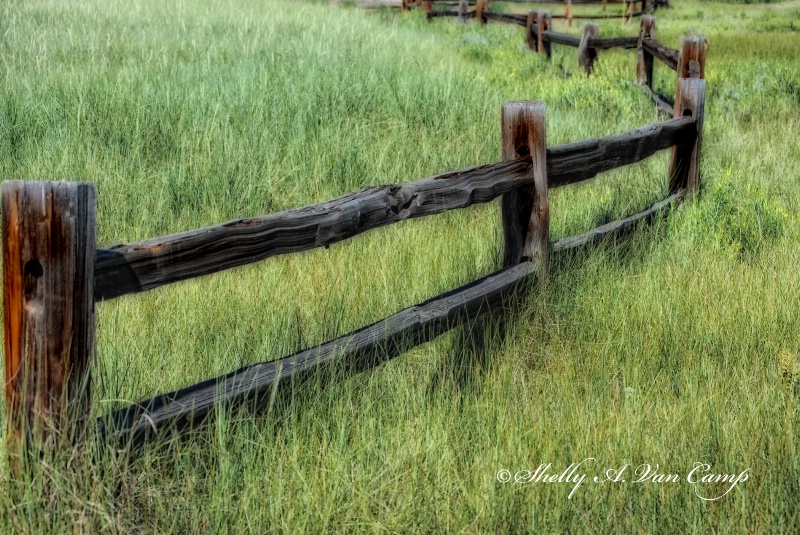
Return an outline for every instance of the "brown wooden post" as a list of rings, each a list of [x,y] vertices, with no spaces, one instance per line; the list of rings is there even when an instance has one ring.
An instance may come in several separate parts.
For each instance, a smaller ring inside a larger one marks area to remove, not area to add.
[[[594,63],[598,57],[599,51],[595,48],[590,47],[589,39],[600,37],[599,36],[599,26],[594,23],[587,23],[584,27],[584,33],[578,48],[578,61],[579,65],[585,72],[587,76],[592,73]]]
[[[530,157],[532,161],[533,182],[504,195],[501,202],[504,237],[504,267],[513,266],[524,260],[534,261],[539,266],[541,274],[546,274],[549,231],[549,210],[547,190],[545,103],[525,101],[503,103],[501,124],[502,130],[502,157],[504,161]]]
[[[94,303],[95,228],[96,198],[94,185],[89,183],[7,181],[2,184],[2,230],[6,389],[9,454],[17,453],[19,447],[31,447],[54,431],[68,428],[63,416],[68,403],[75,403],[79,415],[88,410],[89,394],[88,374],[93,350],[95,326]]]
[[[401,0],[401,12],[405,13],[408,9],[407,0]]]
[[[528,14],[527,21],[527,44],[530,49],[538,49],[537,44],[538,38],[535,31],[534,32],[533,26],[537,24],[538,16],[538,11],[534,10],[530,10]]]
[[[573,17],[572,0],[566,0],[566,5],[565,16],[568,27],[572,27],[573,23]]]
[[[485,0],[477,0],[476,5],[476,9],[475,16],[479,23],[484,24],[487,22],[483,17],[483,12],[485,8],[484,4]]]
[[[693,194],[699,190],[700,182],[700,156],[702,140],[706,84],[705,80],[694,78],[680,80],[682,98],[680,102],[675,102],[675,117],[690,116],[696,118],[696,136],[689,141],[680,144],[674,147],[670,164],[670,193],[674,193],[682,189],[686,189],[688,193]]]
[[[677,76],[675,96],[675,109],[678,109],[681,96],[682,79],[693,78],[705,79],[705,64],[707,48],[707,42],[705,36],[684,36],[681,40],[681,44],[677,68]]]
[[[637,47],[637,64],[636,71],[638,84],[647,86],[652,89],[654,57],[648,51],[644,50],[642,43],[643,39],[656,39],[656,20],[654,16],[650,15],[642,15],[640,22],[640,28],[639,39]]]
[[[543,32],[552,30],[552,18],[549,11],[539,11],[537,17],[537,26],[538,30],[537,39],[537,49],[540,54],[545,54],[549,60],[551,57],[551,45],[550,41],[545,39],[543,33]]]
[[[630,0],[628,3],[627,18],[626,23],[630,23],[636,10],[636,0]]]

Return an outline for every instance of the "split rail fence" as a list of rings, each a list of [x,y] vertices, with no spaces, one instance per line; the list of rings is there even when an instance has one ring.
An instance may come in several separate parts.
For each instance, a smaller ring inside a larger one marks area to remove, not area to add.
[[[489,312],[501,310],[528,279],[547,276],[548,256],[627,231],[698,188],[705,94],[704,68],[705,38],[684,38],[678,55],[654,40],[655,22],[641,24],[650,31],[639,36],[637,73],[642,84],[651,84],[653,57],[679,70],[673,118],[618,135],[547,148],[544,103],[521,101],[507,103],[501,109],[502,161],[400,184],[371,187],[329,201],[281,212],[111,247],[96,248],[96,186],[88,182],[5,181],[2,185],[2,237],[6,388],[9,453],[36,443],[64,427],[67,405],[88,416],[91,392],[89,370],[95,351],[95,303],[271,258],[326,246],[399,221],[437,214],[500,198],[504,241],[503,268],[474,282],[398,312],[361,329],[281,359],[255,364],[183,389],[140,402],[93,422],[108,438],[138,444],[166,429],[184,431],[203,421],[220,404],[259,403],[271,397],[284,382],[330,365],[343,365],[349,374],[366,370]],[[639,162],[666,148],[671,150],[667,197],[638,214],[553,243],[549,241],[548,190],[588,180],[600,173]],[[543,25],[527,24],[537,35],[540,52],[548,34],[545,18],[536,18]],[[601,49],[605,42],[590,36],[588,49]]]
[[[525,4],[560,4],[564,6],[564,14],[555,14],[550,17],[554,19],[565,19],[568,25],[572,26],[573,20],[584,19],[594,20],[620,18],[624,21],[630,22],[634,17],[638,17],[648,13],[654,13],[661,6],[668,6],[668,0],[496,0],[498,1]],[[456,2],[448,0],[400,0],[399,6],[404,12],[414,7],[428,12],[429,17],[448,16],[459,16],[463,18],[477,13],[479,18],[481,13],[489,10],[489,0],[478,0],[472,5],[466,0]],[[602,14],[574,14],[573,5],[598,5],[602,7]],[[386,7],[385,0],[368,1],[358,4],[362,7]],[[607,14],[607,7],[608,3],[617,4],[622,4],[620,15]],[[458,11],[449,9],[434,10],[434,5],[447,8],[458,7]],[[496,15],[517,16],[512,14],[494,13]]]

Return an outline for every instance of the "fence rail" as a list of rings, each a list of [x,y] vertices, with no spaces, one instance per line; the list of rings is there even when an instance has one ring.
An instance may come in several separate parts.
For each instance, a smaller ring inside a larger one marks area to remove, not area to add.
[[[347,335],[278,360],[252,365],[193,386],[137,403],[95,422],[106,436],[142,442],[166,428],[184,429],[205,419],[215,406],[272,397],[283,382],[334,363],[343,363],[348,373],[366,370],[456,326],[507,306],[520,285],[532,277],[548,277],[548,254],[578,247],[627,231],[698,188],[705,94],[705,38],[683,38],[677,62],[675,111],[671,119],[621,134],[546,148],[544,104],[524,101],[504,103],[501,115],[502,161],[400,184],[371,187],[323,203],[123,245],[96,248],[96,195],[93,183],[5,181],[2,185],[2,232],[6,382],[10,452],[16,451],[15,444],[33,445],[32,437],[43,437],[60,430],[67,402],[88,409],[91,395],[88,372],[94,353],[94,303],[285,254],[323,247],[402,220],[438,214],[500,198],[504,246],[502,268],[491,275],[407,309]],[[668,196],[640,213],[550,244],[548,190],[588,180],[604,172],[641,161],[664,149],[673,150],[668,173]],[[644,41],[655,43],[655,21],[643,17],[637,48],[637,79],[650,89],[655,45],[645,48]],[[584,60],[593,62],[601,45],[629,47],[631,38],[601,41],[594,25],[588,25],[578,49]],[[556,42],[546,15],[535,13],[526,19],[526,28],[536,30],[537,47],[543,51],[543,41]]]

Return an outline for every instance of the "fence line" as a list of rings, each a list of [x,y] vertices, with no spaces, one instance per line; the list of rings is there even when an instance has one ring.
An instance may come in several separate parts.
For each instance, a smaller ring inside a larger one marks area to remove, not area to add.
[[[88,411],[91,392],[88,372],[94,353],[95,324],[94,303],[280,255],[322,247],[401,220],[437,214],[501,198],[504,249],[502,270],[395,314],[362,329],[279,360],[252,365],[181,390],[137,403],[95,423],[106,435],[141,442],[165,428],[187,428],[203,420],[219,404],[263,401],[288,379],[340,361],[353,373],[370,368],[454,327],[506,306],[520,284],[534,276],[546,279],[548,255],[623,233],[699,188],[699,168],[705,97],[705,38],[684,38],[676,63],[678,77],[673,118],[622,134],[546,148],[545,109],[542,103],[523,101],[504,103],[501,115],[502,161],[401,184],[368,188],[320,204],[108,248],[96,248],[96,187],[90,183],[6,181],[2,185],[2,229],[7,417],[10,454],[62,429],[61,417],[68,403]],[[593,178],[600,173],[641,161],[664,149],[672,149],[668,178],[669,196],[644,211],[575,236],[550,244],[548,190]],[[663,46],[655,40],[655,20],[643,19],[637,46],[637,79],[650,89],[653,57],[674,57],[674,53],[652,54]],[[538,13],[526,19],[529,40],[535,29],[537,49],[546,53],[545,43],[558,42],[549,28],[549,18]],[[587,63],[591,63],[602,45],[612,46],[597,37],[596,26],[588,25],[578,46]],[[624,48],[629,41],[617,41]]]

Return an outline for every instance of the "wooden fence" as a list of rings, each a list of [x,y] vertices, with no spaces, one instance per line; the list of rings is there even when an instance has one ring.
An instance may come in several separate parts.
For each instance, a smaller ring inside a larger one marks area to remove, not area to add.
[[[91,390],[88,372],[95,350],[95,303],[286,254],[322,247],[398,221],[441,213],[500,198],[504,241],[503,267],[494,273],[333,340],[277,360],[251,365],[193,386],[145,400],[100,419],[93,425],[111,439],[141,443],[164,429],[184,430],[203,421],[219,404],[258,403],[270,397],[288,378],[301,377],[330,364],[342,364],[348,372],[359,372],[375,366],[464,323],[506,306],[521,284],[535,276],[547,277],[548,254],[577,247],[629,229],[698,188],[705,91],[703,72],[705,39],[686,39],[676,61],[678,72],[675,111],[670,119],[618,135],[546,148],[545,104],[519,101],[503,104],[501,116],[501,161],[400,184],[372,187],[314,205],[112,247],[96,248],[96,192],[94,184],[74,182],[8,181],[2,184],[2,238],[7,416],[10,453],[62,430],[67,405],[87,415]],[[600,173],[639,162],[666,148],[671,150],[668,197],[641,212],[576,236],[550,243],[548,190],[588,180]],[[655,25],[643,22],[638,50],[641,82],[651,82],[652,58],[673,58],[654,38]],[[540,49],[548,30],[526,24],[537,32]],[[600,48],[602,41],[593,36],[587,46]]]
[[[564,14],[555,14],[550,17],[554,19],[565,19],[568,25],[572,26],[573,20],[582,19],[589,19],[593,20],[617,18],[630,22],[632,18],[655,12],[660,6],[668,6],[668,0],[496,0],[498,1],[525,4],[559,4],[564,6]],[[475,4],[469,5],[468,0],[461,0],[457,2],[446,0],[401,0],[399,6],[404,12],[415,7],[427,11],[430,17],[447,16],[457,16],[466,17],[476,13],[479,19],[482,12],[489,11],[489,0],[476,0]],[[574,14],[572,5],[599,5],[602,9],[602,14]],[[386,0],[366,0],[358,4],[363,7],[387,7]],[[619,15],[607,14],[607,7],[609,3],[623,5]],[[434,10],[434,5],[446,7],[441,10]],[[497,15],[515,16],[511,14],[494,13]],[[456,7],[457,11],[448,8]]]

